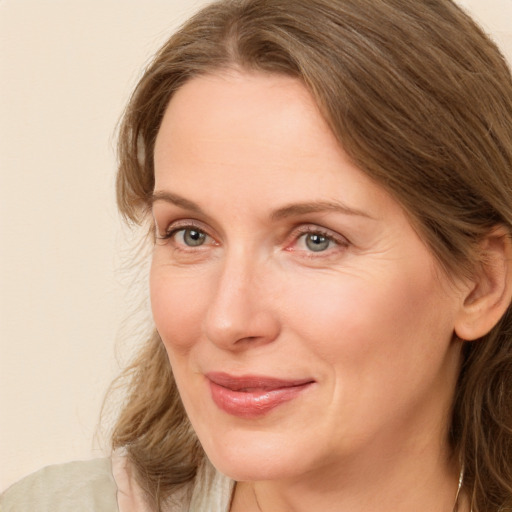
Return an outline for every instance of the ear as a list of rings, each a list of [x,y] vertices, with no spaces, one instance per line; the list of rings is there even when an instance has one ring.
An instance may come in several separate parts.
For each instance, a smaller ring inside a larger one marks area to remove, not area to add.
[[[497,324],[508,308],[512,299],[512,244],[509,232],[503,227],[498,227],[490,232],[480,243],[480,249],[481,259],[456,320],[455,333],[461,339],[469,341],[477,339],[485,335]]]

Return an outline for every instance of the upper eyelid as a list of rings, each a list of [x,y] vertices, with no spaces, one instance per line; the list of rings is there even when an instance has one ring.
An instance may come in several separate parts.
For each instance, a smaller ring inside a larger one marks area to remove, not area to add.
[[[189,228],[193,228],[206,234],[208,237],[213,238],[201,225],[194,223],[190,221],[184,221],[184,224],[179,224],[180,221],[173,222],[165,224],[165,227],[160,228],[157,222],[155,220],[155,235],[157,239],[163,240],[167,240],[171,238],[179,231]]]
[[[165,236],[168,237],[173,235],[182,231],[193,230],[204,234],[205,236],[214,239],[204,230],[194,225],[178,226],[180,225],[172,227],[171,228],[167,230]]]
[[[297,226],[293,233],[297,235],[302,235],[310,233],[317,233],[327,237],[335,241],[343,242],[344,241],[349,243],[349,239],[345,236],[331,229],[323,227],[318,225],[312,224],[307,224],[303,225]]]
[[[169,226],[175,222],[183,221],[185,225],[188,223],[195,226],[197,222],[198,227],[205,230],[205,232],[212,231],[218,234],[218,230],[214,219],[207,214],[197,205],[184,198],[163,192],[158,192],[153,195],[150,208],[154,221],[155,226],[161,225],[165,224]]]
[[[172,230],[176,230],[190,228],[194,228],[200,231],[207,232],[207,231],[199,221],[190,220],[185,218],[184,220],[180,220],[174,221],[168,224],[166,231]]]
[[[203,217],[201,212],[197,213],[188,211],[175,211],[174,209],[170,210],[169,208],[155,208],[153,204],[152,212],[154,225],[158,234],[163,234],[168,232],[175,225],[180,225],[184,227],[192,226],[201,230],[217,240],[222,233],[220,226],[217,226],[214,220],[207,217]]]

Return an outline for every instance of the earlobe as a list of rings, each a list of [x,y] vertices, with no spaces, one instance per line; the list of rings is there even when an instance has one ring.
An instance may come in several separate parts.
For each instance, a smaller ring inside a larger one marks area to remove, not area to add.
[[[508,308],[512,299],[512,243],[509,231],[502,227],[498,227],[490,232],[482,241],[480,245],[481,251],[481,260],[469,291],[465,297],[455,325],[455,333],[458,338],[469,341],[478,339],[485,335],[497,324]]]

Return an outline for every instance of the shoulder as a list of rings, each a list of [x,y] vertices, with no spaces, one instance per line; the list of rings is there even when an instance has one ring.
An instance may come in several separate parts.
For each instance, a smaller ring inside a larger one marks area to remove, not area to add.
[[[117,488],[112,474],[110,458],[87,461],[72,462],[64,464],[49,466],[38,471],[26,477],[6,490],[0,497],[0,512],[67,512],[71,510],[75,512],[118,512],[116,496]]]

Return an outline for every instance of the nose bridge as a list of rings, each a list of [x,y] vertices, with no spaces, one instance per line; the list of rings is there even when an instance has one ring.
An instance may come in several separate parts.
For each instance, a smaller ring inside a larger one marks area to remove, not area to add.
[[[219,268],[218,275],[205,319],[205,334],[213,343],[226,348],[240,347],[248,341],[262,343],[273,341],[278,334],[279,328],[276,314],[268,300],[269,296],[265,289],[267,279],[265,270],[266,262],[258,258],[255,251],[245,245],[227,252]]]

